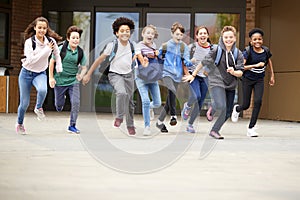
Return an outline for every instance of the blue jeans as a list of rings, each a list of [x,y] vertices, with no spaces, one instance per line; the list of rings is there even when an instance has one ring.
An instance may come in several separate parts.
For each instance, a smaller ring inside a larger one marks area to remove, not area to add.
[[[144,125],[145,127],[150,126],[150,109],[156,108],[160,107],[161,103],[161,98],[159,85],[157,81],[153,83],[147,83],[143,80],[139,78],[136,78],[135,81],[141,97],[142,103],[142,110],[144,121]],[[149,91],[151,96],[152,100],[153,101],[150,101],[149,94]]]
[[[188,123],[192,125],[199,114],[201,110],[202,106],[208,90],[207,83],[207,78],[205,77],[196,76],[194,80],[190,84],[190,95],[187,103],[189,107],[193,106],[194,103],[194,106],[191,112],[189,121]]]
[[[57,111],[59,112],[63,110],[63,107],[65,103],[65,96],[66,92],[68,92],[70,99],[71,104],[70,121],[70,126],[75,126],[78,116],[80,105],[80,94],[79,83],[67,86],[55,86],[54,90],[55,98],[55,106]]]
[[[212,132],[213,131],[219,132],[221,128],[226,121],[231,115],[233,107],[235,94],[235,90],[228,90],[224,88],[216,86],[210,89],[210,93],[212,100],[212,112],[213,116],[217,111],[219,115],[215,123],[212,128]]]
[[[46,71],[40,72],[41,73],[32,72],[23,68],[22,68],[20,72],[18,80],[20,95],[20,103],[18,107],[18,124],[23,124],[24,118],[30,102],[30,94],[31,88],[33,85],[36,89],[37,93],[36,108],[41,108],[45,100],[47,93],[47,78]]]

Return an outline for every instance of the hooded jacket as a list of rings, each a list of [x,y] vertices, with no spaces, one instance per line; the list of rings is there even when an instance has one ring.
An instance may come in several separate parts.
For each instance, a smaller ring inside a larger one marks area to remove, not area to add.
[[[244,70],[244,58],[242,53],[239,49],[237,58],[235,62],[235,60],[233,54],[236,47],[236,43],[234,43],[230,51],[231,52],[227,52],[225,46],[221,37],[220,37],[219,41],[218,46],[220,46],[222,50],[222,53],[220,61],[218,65],[216,67],[215,62],[214,64],[217,54],[217,46],[216,44],[205,57],[203,61],[200,63],[207,68],[208,73],[209,87],[213,88],[211,87],[217,86],[222,87],[226,89],[233,90],[236,88],[237,84],[237,77],[234,76],[227,72],[227,67],[231,66],[233,66],[235,70]],[[228,62],[228,66],[227,65]]]

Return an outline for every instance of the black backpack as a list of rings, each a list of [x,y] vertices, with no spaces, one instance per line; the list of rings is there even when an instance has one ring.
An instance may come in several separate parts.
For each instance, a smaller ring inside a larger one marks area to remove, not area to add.
[[[62,47],[60,51],[61,60],[63,60],[66,55],[67,49],[69,43],[66,39],[63,43],[59,44],[60,47],[62,44]],[[78,56],[77,65],[79,65],[83,57],[83,49],[81,47],[77,46],[78,52]]]
[[[111,54],[105,58],[105,60],[100,64],[99,71],[102,75],[106,75],[106,76],[108,75],[111,61],[113,60],[116,54],[118,47],[118,43],[117,39],[114,39],[113,42],[113,46]],[[133,58],[135,52],[134,49],[133,43],[130,41],[129,41],[131,49],[132,55]],[[107,43],[102,50],[101,49],[100,55],[103,53],[107,46]]]

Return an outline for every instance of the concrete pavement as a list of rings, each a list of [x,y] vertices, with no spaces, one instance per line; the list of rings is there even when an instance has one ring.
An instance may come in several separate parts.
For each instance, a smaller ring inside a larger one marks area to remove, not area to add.
[[[78,124],[81,134],[70,134],[66,132],[69,119],[69,113],[46,112],[47,117],[46,121],[38,121],[33,113],[27,113],[25,119],[25,125],[28,135],[16,135],[14,127],[17,115],[0,113],[0,200],[46,200],[54,199],[75,200],[79,199],[128,200],[142,199],[147,200],[181,200],[186,199],[229,200],[298,200],[300,196],[300,123],[264,120],[258,122],[260,137],[251,139],[246,136],[247,119],[242,119],[238,123],[226,122],[220,133],[226,138],[221,142],[207,137],[211,124],[201,117],[196,124],[197,134],[189,134],[184,131],[187,122],[181,121],[174,127],[167,126],[170,133],[162,135],[153,127],[154,136],[146,138],[141,135],[143,128],[143,121],[140,115],[135,116],[138,135],[134,137],[127,137],[125,124],[120,129],[112,128],[112,114],[80,113]]]

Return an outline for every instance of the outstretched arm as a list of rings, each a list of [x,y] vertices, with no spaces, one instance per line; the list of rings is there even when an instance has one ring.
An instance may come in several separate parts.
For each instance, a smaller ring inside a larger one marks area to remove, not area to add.
[[[93,62],[93,63],[90,68],[84,76],[83,75],[82,81],[83,85],[86,85],[90,80],[90,78],[93,73],[98,66],[104,61],[107,56],[108,55],[102,54]]]
[[[270,58],[269,59],[268,64],[270,72],[270,79],[269,84],[270,86],[274,86],[275,84],[275,80],[273,68],[272,62]]]

